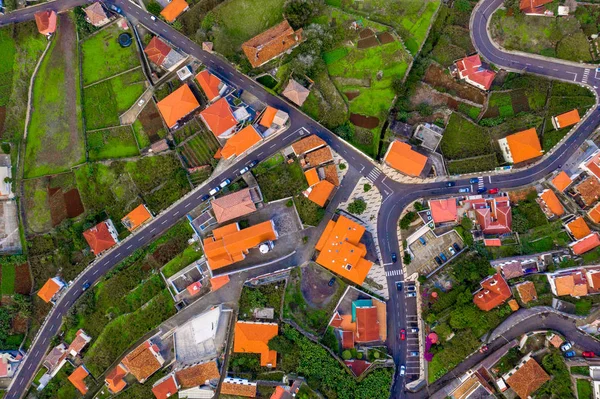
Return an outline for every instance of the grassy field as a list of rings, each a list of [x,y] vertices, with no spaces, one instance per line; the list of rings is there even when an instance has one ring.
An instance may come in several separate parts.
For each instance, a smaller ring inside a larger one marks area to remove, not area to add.
[[[139,68],[126,73],[87,87],[84,90],[84,108],[86,123],[86,128],[89,130],[105,128],[119,125],[119,115],[128,110],[137,100],[141,96],[145,89],[145,78],[141,69]]]
[[[283,159],[279,154],[274,157],[270,158],[264,167],[254,169],[253,172],[258,182],[266,202],[270,202],[276,200],[297,195],[308,187],[303,171],[298,162],[289,164],[283,162]],[[275,163],[276,160],[281,160],[281,163]]]
[[[455,159],[466,158],[493,153],[492,145],[489,136],[485,130],[457,114],[453,113],[451,116],[440,144],[442,152],[447,159]]]
[[[138,120],[136,120],[132,126],[133,131],[140,148],[144,148],[150,146],[151,142],[149,137],[145,132],[142,123]]]
[[[284,0],[263,0],[258,8],[254,0],[232,0],[220,4],[210,12],[202,23],[213,27],[215,50],[226,56],[230,56],[240,50],[241,44],[278,23],[282,21],[282,16]],[[213,22],[209,24],[206,20]]]
[[[593,394],[591,382],[584,379],[577,379],[577,398],[580,399],[593,399]]]
[[[26,206],[27,222],[28,228],[33,232],[42,232],[47,231],[52,227],[50,210],[48,206],[48,194],[47,189],[44,183],[41,179],[30,179],[24,181],[25,198],[27,202]]]
[[[12,27],[5,27],[0,30],[0,53],[2,56],[3,61],[0,65],[0,107],[6,106],[9,101],[10,95],[12,91],[14,60],[17,52],[16,44],[12,36]]]
[[[475,172],[482,171],[489,171],[494,169],[498,164],[496,154],[489,154],[477,157],[455,160],[450,160],[448,163],[448,172],[451,174],[459,174]]]
[[[15,264],[3,264],[1,267],[1,291],[2,295],[13,295],[15,291],[15,279],[16,275]]]
[[[559,18],[541,18],[519,14],[509,16],[505,10],[499,10],[492,16],[491,28],[494,39],[508,49],[517,50],[574,61],[583,61],[588,62],[593,60],[586,37],[577,18],[573,17]]]
[[[162,268],[162,272],[165,277],[168,278],[172,276],[189,265],[193,262],[201,258],[203,254],[201,248],[195,245],[191,245],[193,246],[188,246],[185,250],[170,261]]]
[[[40,66],[33,90],[33,110],[27,136],[27,144],[25,156],[25,177],[33,177],[65,171],[74,165],[84,161],[84,143],[82,135],[81,102],[80,98],[78,56],[75,28],[69,14],[61,14],[59,18],[59,26],[57,35],[54,39],[52,46]]]
[[[188,167],[193,167],[210,164],[213,159],[215,154],[219,148],[219,143],[216,139],[213,134],[205,129],[203,129],[190,139],[182,146],[178,149]]]
[[[134,39],[134,44],[127,48],[122,48],[118,42],[118,35],[123,31],[115,24],[113,24],[101,32],[85,40],[82,44],[82,57],[83,79],[84,85],[88,85],[140,65],[137,53],[137,46]]]
[[[87,132],[87,141],[90,160],[110,159],[128,157],[139,155],[139,151],[130,126],[121,126],[121,127],[91,132]]]

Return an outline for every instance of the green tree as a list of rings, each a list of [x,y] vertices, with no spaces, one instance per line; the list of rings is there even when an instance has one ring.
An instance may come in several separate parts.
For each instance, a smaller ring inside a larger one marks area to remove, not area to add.
[[[322,2],[317,0],[288,0],[284,5],[283,14],[293,28],[298,29],[304,26],[308,22],[310,18],[317,14],[322,6]]]
[[[344,350],[342,353],[342,358],[345,360],[350,360],[352,357],[351,352],[348,350]]]
[[[409,211],[401,218],[400,223],[400,228],[404,230],[408,229],[411,223],[418,217],[416,213],[411,211]]]
[[[366,210],[367,206],[366,202],[362,199],[361,198],[357,198],[352,202],[348,205],[348,211],[353,214],[359,215],[363,213]]]
[[[404,254],[403,259],[403,263],[406,265],[410,264],[412,260],[412,259],[408,251],[405,251]]]
[[[146,5],[147,11],[156,16],[159,16],[161,11],[162,11],[162,6],[157,2],[152,0]]]
[[[368,184],[364,184],[363,188],[364,192],[367,192],[371,190],[372,188],[372,186],[371,185],[367,183]]]
[[[283,336],[278,335],[269,340],[268,345],[269,349],[277,352],[281,354],[285,354],[290,353],[294,350],[294,345],[292,341]]]

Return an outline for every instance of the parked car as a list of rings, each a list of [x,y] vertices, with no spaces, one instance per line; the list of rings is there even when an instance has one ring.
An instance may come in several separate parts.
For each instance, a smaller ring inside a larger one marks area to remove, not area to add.
[[[446,187],[452,187],[456,185],[456,183],[452,181],[446,183]]]
[[[565,342],[560,346],[560,350],[564,352],[568,351],[568,350],[572,349],[572,343],[568,342]]]
[[[576,356],[576,352],[573,350],[568,351],[563,353],[564,357],[569,358],[575,357]]]
[[[403,282],[396,282],[396,286],[398,291],[401,291],[403,286],[402,283]]]
[[[156,21],[156,17],[153,15],[151,17],[150,15],[150,19],[153,21]]]
[[[485,186],[477,189],[477,193],[480,194],[484,193],[488,190],[487,189]]]
[[[405,295],[408,297],[412,297],[410,298],[415,297],[416,297],[416,292],[410,292]]]
[[[405,365],[401,365],[400,368],[400,376],[404,376],[406,372],[406,368]]]
[[[460,252],[461,248],[460,247],[457,243],[453,243],[453,248],[457,251],[455,252]]]
[[[108,7],[112,10],[120,14],[122,14],[122,9],[117,6],[113,4],[112,4]]]
[[[584,351],[583,353],[582,351],[582,356],[586,358],[593,358],[595,357],[595,353],[592,351]]]
[[[469,181],[470,184],[478,184],[479,182],[479,178],[471,178]]]
[[[247,166],[243,168],[239,171],[240,175],[242,175],[248,172],[249,171],[249,167]]]
[[[488,351],[488,349],[489,349],[487,345],[483,345],[479,350],[480,353],[484,353]]]
[[[394,251],[392,254],[391,252],[391,257],[392,263],[396,263],[397,261],[397,255]]]
[[[409,331],[412,333],[418,333],[419,329],[417,328],[411,328]]]
[[[231,183],[231,180],[229,179],[225,179],[219,186],[220,188],[224,188]]]
[[[405,329],[401,329],[400,334],[400,340],[405,340],[406,338],[406,331]]]
[[[487,192],[490,194],[497,194],[499,191],[499,189],[497,188],[492,188]]]
[[[464,187],[466,188],[461,188],[459,189],[459,193],[468,193],[470,192],[470,188],[468,187]]]
[[[408,285],[406,289],[408,292],[412,292],[416,291],[416,289],[415,285]]]
[[[451,254],[453,257],[456,253],[456,252],[452,246],[448,247],[448,250]]]
[[[255,160],[251,162],[248,166],[250,168],[252,168],[258,164],[260,162],[257,160]]]
[[[210,197],[208,194],[206,194],[201,197],[201,202],[207,201]]]
[[[422,245],[426,245],[427,244],[426,240],[422,237],[419,237],[419,241],[420,241]]]
[[[442,253],[439,254],[439,255],[441,259],[445,262],[447,261],[447,257]]]
[[[417,357],[419,356],[419,352],[417,351],[413,351],[409,352],[409,355],[412,357]]]
[[[209,195],[212,196],[216,194],[216,193],[220,191],[221,188],[218,186],[214,188],[209,191]]]
[[[336,280],[336,279],[337,278],[333,277],[329,280],[328,285],[329,287],[333,286]]]
[[[435,260],[438,265],[442,265],[443,262],[441,260],[437,255],[435,258]]]

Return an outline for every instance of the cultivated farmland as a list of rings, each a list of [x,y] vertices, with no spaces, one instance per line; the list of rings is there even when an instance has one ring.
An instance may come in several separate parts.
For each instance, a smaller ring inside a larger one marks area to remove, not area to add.
[[[214,158],[215,154],[219,148],[219,143],[211,132],[204,130],[202,130],[191,138],[186,141],[184,145],[180,147],[180,152],[185,162],[189,168],[205,165],[209,165]]]
[[[110,159],[128,157],[139,155],[139,151],[132,130],[131,126],[123,126],[104,130],[99,130],[87,133],[87,141],[90,160]]]
[[[150,101],[144,108],[133,125],[134,132],[136,136],[140,148],[144,148],[157,141],[165,137],[167,132],[163,124],[162,119],[154,102],[155,101]]]

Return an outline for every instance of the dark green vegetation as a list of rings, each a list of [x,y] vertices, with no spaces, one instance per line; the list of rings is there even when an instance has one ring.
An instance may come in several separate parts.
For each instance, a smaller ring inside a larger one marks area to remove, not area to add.
[[[591,399],[593,398],[593,394],[591,382],[587,380],[583,379],[577,379],[577,398],[580,399]]]
[[[244,320],[254,320],[253,315],[254,308],[274,308],[275,314],[275,319],[279,319],[280,315],[281,300],[284,290],[284,282],[280,281],[278,282],[266,285],[261,285],[257,287],[244,287],[239,300],[239,319]]]
[[[553,349],[551,353],[544,356],[542,360],[542,366],[547,373],[553,378],[549,381],[548,381],[536,392],[536,396],[543,397],[557,397],[563,399],[574,398],[570,374],[568,369],[564,362],[563,358],[558,350]]]

